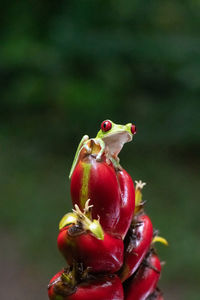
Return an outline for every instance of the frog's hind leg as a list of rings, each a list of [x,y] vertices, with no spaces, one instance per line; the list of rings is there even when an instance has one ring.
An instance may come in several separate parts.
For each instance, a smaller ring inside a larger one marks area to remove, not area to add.
[[[83,147],[85,147],[87,146],[83,144],[88,140],[89,140],[89,136],[88,135],[84,135],[81,140],[76,151],[74,159],[72,165],[69,176],[70,179],[76,166],[78,162],[79,156],[80,153]]]

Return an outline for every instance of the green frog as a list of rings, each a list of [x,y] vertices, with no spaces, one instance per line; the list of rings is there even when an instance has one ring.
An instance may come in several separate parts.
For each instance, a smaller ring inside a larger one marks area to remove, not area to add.
[[[89,135],[84,135],[80,142],[75,155],[72,166],[70,172],[69,177],[70,179],[76,166],[79,160],[79,155],[84,148],[89,155],[93,149],[88,145],[90,145],[89,140],[96,144],[100,146],[100,150],[97,155],[96,158],[97,161],[101,161],[103,155],[105,152],[107,161],[111,161],[116,169],[120,169],[119,159],[118,155],[122,148],[124,144],[132,140],[134,134],[136,134],[136,126],[131,123],[124,125],[116,124],[110,120],[106,120],[101,123],[101,128],[98,132],[95,138],[89,139]]]

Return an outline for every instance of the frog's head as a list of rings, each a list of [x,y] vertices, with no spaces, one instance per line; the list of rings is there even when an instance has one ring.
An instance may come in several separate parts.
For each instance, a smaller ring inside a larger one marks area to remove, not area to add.
[[[136,127],[134,124],[130,123],[123,125],[116,124],[110,120],[106,120],[101,123],[101,128],[97,134],[96,138],[99,138],[103,140],[111,155],[116,157],[121,150],[124,144],[124,143],[129,142],[132,140],[134,134],[136,134]]]

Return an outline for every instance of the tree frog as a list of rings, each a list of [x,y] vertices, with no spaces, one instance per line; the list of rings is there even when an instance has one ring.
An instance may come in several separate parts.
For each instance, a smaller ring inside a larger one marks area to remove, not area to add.
[[[97,161],[101,161],[101,158],[104,152],[106,153],[106,158],[112,162],[115,168],[120,168],[119,160],[118,155],[122,148],[125,143],[131,141],[134,134],[136,134],[136,127],[134,124],[130,123],[123,125],[116,124],[110,120],[106,120],[101,123],[101,128],[97,134],[95,138],[89,139],[89,135],[84,135],[80,142],[76,152],[70,172],[69,179],[71,177],[76,166],[79,160],[79,155],[83,148],[85,149],[88,154],[90,154],[92,149],[88,145],[88,141],[92,140],[95,144],[99,145],[101,149],[97,155],[96,158]]]

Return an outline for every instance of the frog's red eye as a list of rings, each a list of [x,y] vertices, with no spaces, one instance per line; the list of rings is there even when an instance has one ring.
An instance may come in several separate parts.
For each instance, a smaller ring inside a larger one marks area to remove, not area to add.
[[[108,131],[112,128],[112,123],[108,120],[106,120],[102,122],[101,125],[101,129],[103,132],[107,132]]]
[[[136,134],[136,127],[133,123],[131,126],[131,132],[133,135]]]

